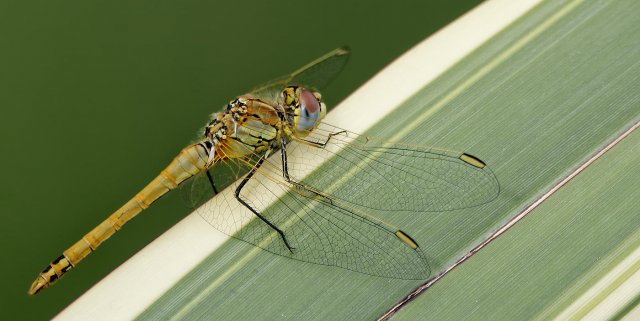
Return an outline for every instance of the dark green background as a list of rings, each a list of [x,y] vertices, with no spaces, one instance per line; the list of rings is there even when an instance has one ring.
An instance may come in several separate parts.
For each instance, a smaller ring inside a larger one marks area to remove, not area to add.
[[[244,92],[256,84],[288,72],[334,48],[346,44],[352,48],[352,58],[345,71],[323,94],[327,102],[334,105],[400,54],[480,2],[476,0],[455,1],[369,1],[360,3],[333,0],[303,4],[292,1],[175,1],[66,1],[5,1],[0,4],[0,92],[3,184],[1,188],[2,220],[0,233],[2,250],[2,288],[0,302],[3,318],[39,320],[52,317],[95,283],[188,213],[177,194],[164,198],[102,247],[56,286],[32,298],[26,294],[29,285],[45,265],[127,200],[162,169],[182,147],[196,137],[196,131],[233,96]]]

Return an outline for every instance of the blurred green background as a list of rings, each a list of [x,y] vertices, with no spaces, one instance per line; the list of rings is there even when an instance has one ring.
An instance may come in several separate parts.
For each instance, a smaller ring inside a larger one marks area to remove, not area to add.
[[[334,0],[302,4],[295,1],[156,1],[66,1],[4,1],[0,3],[0,92],[3,184],[0,196],[2,202],[1,249],[3,254],[0,304],[4,319],[49,319],[99,280],[187,214],[189,210],[182,204],[179,193],[167,196],[136,219],[54,287],[32,297],[27,296],[27,289],[40,270],[48,263],[132,196],[161,170],[181,148],[195,138],[210,113],[218,111],[228,100],[259,83],[288,72],[334,48],[346,44],[352,48],[351,61],[343,73],[324,93],[325,100],[333,106],[400,54],[478,4],[479,0],[450,1],[348,2]]]

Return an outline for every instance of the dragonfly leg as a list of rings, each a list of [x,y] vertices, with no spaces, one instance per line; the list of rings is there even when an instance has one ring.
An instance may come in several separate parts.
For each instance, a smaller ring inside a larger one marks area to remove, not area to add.
[[[212,178],[210,173],[207,169],[206,174],[207,176],[211,187],[214,193],[214,194],[218,194],[218,191],[215,185],[213,178]]]
[[[285,140],[283,138],[281,141],[281,157],[282,161],[283,175],[286,181],[291,183],[292,182],[289,175],[288,170],[288,166],[286,148],[287,144]]]
[[[255,165],[249,172],[238,186],[235,191],[235,198],[244,206],[248,209],[265,223],[272,228],[278,233],[289,250],[293,253],[293,247],[291,247],[283,231],[261,214],[244,200],[242,199],[240,194],[242,189],[245,185],[252,177],[255,173],[258,168],[264,163],[265,157],[261,157]]]
[[[323,143],[315,142],[302,139],[300,140],[302,141],[316,147],[323,148],[327,145],[333,136],[342,135],[340,134],[345,134],[348,132],[345,130],[343,130],[338,132],[329,134],[325,142]]]
[[[308,189],[302,184],[291,179],[288,170],[288,165],[286,149],[287,143],[284,139],[281,142],[281,156],[282,164],[283,176],[284,178],[287,182],[297,186],[297,187],[302,188],[310,192],[313,192]]]
[[[293,185],[297,188],[306,192],[314,195],[321,198],[330,203],[333,204],[333,201],[325,196],[309,188],[303,184],[292,179],[290,177],[288,170],[288,165],[286,149],[287,144],[285,140],[281,140],[281,155],[283,175],[284,179],[289,183]]]

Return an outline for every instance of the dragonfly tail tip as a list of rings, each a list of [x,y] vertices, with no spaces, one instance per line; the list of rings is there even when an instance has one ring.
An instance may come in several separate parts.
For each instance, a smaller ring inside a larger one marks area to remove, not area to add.
[[[38,276],[38,277],[33,283],[28,291],[29,295],[34,295],[36,294],[43,289],[47,287],[48,287],[48,283],[45,279],[40,276]]]

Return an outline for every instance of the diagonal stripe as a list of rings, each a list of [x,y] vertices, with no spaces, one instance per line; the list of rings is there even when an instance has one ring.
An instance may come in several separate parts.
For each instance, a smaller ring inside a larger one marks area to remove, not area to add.
[[[623,139],[629,135],[635,130],[640,127],[640,122],[637,122],[623,133],[590,158],[565,178],[559,182],[520,213],[506,223],[482,242],[460,258],[453,264],[436,276],[418,287],[381,316],[378,320],[387,320],[400,309],[409,302],[425,291],[451,271],[460,265],[505,232],[531,212],[563,186]]]

